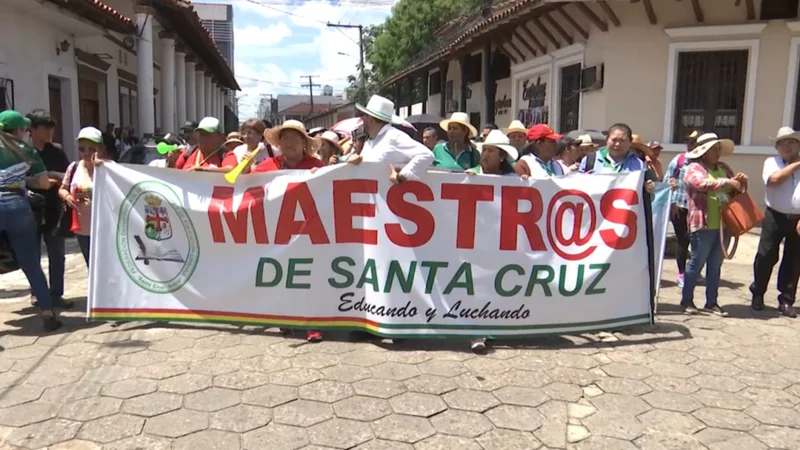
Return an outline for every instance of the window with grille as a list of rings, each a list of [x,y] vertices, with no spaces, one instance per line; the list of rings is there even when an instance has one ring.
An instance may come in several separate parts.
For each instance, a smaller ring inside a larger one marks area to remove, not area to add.
[[[442,90],[441,76],[441,72],[437,71],[429,75],[429,95],[434,95],[441,94]]]
[[[560,84],[559,113],[559,121],[558,125],[560,130],[564,133],[579,129],[580,100],[581,82],[581,74],[582,68],[580,63],[563,67],[559,70],[561,79]]]
[[[14,91],[14,84],[13,80],[4,78],[0,78],[0,111],[8,109],[14,109],[15,104]]]
[[[672,142],[682,142],[685,136],[696,130],[715,133],[722,138],[732,139],[737,145],[741,143],[742,128],[748,64],[748,50],[731,50],[727,51],[717,51],[679,52]]]
[[[795,76],[796,78],[795,84],[796,82],[795,95],[795,107],[792,126],[796,130],[800,129],[800,70]]]

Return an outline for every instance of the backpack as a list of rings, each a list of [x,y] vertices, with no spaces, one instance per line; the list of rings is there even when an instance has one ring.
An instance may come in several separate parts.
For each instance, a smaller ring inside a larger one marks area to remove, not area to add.
[[[672,178],[676,178],[677,179],[682,169],[686,164],[686,154],[685,152],[678,155],[676,166],[672,174]]]

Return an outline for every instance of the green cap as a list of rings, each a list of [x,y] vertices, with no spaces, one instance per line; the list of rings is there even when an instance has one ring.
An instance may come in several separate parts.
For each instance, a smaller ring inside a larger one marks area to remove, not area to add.
[[[196,129],[196,130],[204,131],[210,133],[224,133],[221,122],[217,118],[211,117],[204,117],[200,122]]]
[[[32,122],[27,118],[17,111],[13,110],[6,110],[1,112],[0,113],[0,124],[4,130],[11,130],[23,128],[28,128]]]

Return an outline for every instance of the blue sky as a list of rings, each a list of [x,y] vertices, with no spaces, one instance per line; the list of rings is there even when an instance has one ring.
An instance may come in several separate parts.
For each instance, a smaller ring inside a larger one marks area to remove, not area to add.
[[[303,75],[318,75],[314,83],[333,85],[335,93],[347,86],[346,77],[356,72],[359,52],[357,30],[339,30],[326,27],[326,22],[368,25],[383,22],[390,13],[392,4],[400,0],[201,0],[210,3],[234,4],[235,74],[241,87],[239,116],[243,119],[254,115],[262,94],[289,94],[308,93],[308,88],[301,88]]]

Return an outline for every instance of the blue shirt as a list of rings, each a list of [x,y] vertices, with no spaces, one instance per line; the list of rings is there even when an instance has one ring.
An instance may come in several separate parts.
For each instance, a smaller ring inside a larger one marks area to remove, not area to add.
[[[685,186],[683,181],[688,165],[689,160],[684,156],[684,163],[682,167],[678,168],[678,160],[681,155],[679,154],[673,158],[669,164],[665,173],[663,181],[668,182],[677,171],[678,174],[676,178],[677,184],[677,189],[672,194],[672,203],[677,205],[682,208],[688,209],[688,201]]]
[[[581,173],[593,173],[597,174],[610,173],[624,173],[647,170],[646,162],[630,151],[628,151],[622,161],[618,163],[609,157],[607,147],[597,149],[596,154],[594,167],[587,168],[586,165],[589,158],[584,157],[578,170]]]

